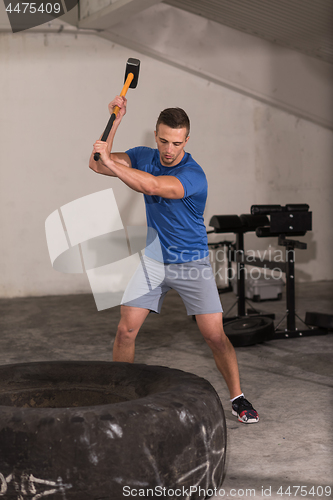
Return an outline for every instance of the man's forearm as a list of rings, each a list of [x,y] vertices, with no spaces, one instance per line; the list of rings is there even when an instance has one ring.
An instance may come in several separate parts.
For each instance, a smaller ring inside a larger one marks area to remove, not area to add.
[[[138,170],[127,167],[118,162],[113,160],[112,161],[111,157],[106,167],[117,177],[129,187],[134,190],[143,194],[152,195],[157,186],[158,182],[157,178],[151,174]]]
[[[117,130],[120,123],[125,113],[123,113],[123,109],[119,111],[120,108],[125,108],[126,113],[126,99],[124,98],[116,97],[109,105],[109,109],[112,114],[116,106],[118,106],[118,114],[113,122],[111,129],[108,136],[106,140],[107,147],[107,151],[110,158],[113,145],[113,141]],[[102,174],[112,176],[116,175],[109,169],[105,165],[105,161],[103,162],[101,158],[97,161],[94,160],[94,150],[89,160],[89,167],[96,172]],[[101,140],[103,134],[100,139]]]
[[[108,150],[110,154],[111,154],[113,146],[113,141],[120,122],[116,121],[113,124],[108,137],[106,140],[106,141],[108,145]]]
[[[115,176],[115,172],[114,174],[110,169],[106,167],[100,159],[97,161],[94,160],[94,151],[91,155],[89,162],[89,167],[97,173],[110,176]],[[108,151],[110,155],[112,150],[113,145],[113,141],[115,136],[115,134],[119,125],[119,122],[116,123],[114,122],[106,142],[108,146]]]
[[[135,169],[129,168],[121,163],[108,158],[105,164],[106,168],[110,168],[113,173],[123,182],[129,187],[134,190],[141,193],[152,196],[158,196],[171,199],[180,199],[184,197],[184,188],[180,180],[173,176],[165,175],[167,176],[155,176],[149,173]]]

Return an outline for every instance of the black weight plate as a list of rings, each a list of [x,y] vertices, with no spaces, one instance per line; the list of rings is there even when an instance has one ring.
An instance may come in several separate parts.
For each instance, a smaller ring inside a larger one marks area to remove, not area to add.
[[[252,345],[266,341],[271,339],[274,333],[274,324],[272,319],[265,317],[243,317],[229,322],[224,325],[224,330],[234,347],[239,347]]]
[[[320,328],[328,329],[329,330],[333,330],[333,315],[326,314],[322,313],[311,312],[307,312],[305,318],[305,322],[307,325],[316,326]]]

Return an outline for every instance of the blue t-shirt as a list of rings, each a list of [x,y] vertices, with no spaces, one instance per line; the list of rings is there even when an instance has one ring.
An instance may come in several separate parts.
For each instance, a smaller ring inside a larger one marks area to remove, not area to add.
[[[203,217],[207,196],[207,180],[203,169],[193,159],[189,153],[185,153],[180,163],[172,167],[163,166],[160,162],[160,155],[158,149],[153,149],[146,147],[138,147],[125,151],[130,158],[133,168],[149,173],[155,176],[163,176],[168,175],[175,176],[182,183],[184,190],[184,197],[180,199],[170,199],[157,196],[144,195],[148,228],[152,228],[157,231],[162,249],[164,263],[176,263],[187,262],[204,258],[208,255],[207,235]]]

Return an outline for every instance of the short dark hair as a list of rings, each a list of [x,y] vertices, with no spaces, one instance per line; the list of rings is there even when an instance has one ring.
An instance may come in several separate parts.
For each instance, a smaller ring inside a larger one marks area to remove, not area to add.
[[[188,136],[190,131],[190,124],[189,117],[183,109],[176,107],[178,108],[168,108],[162,111],[159,116],[157,120],[156,127],[156,131],[158,131],[158,128],[161,123],[166,125],[174,129],[182,128],[186,128],[187,132],[186,136]]]

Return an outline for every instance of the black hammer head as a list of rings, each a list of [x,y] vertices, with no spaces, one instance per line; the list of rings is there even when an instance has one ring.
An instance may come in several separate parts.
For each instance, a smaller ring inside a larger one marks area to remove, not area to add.
[[[124,81],[125,82],[129,73],[133,73],[134,77],[131,83],[129,88],[136,88],[138,81],[139,72],[140,64],[140,60],[132,58],[129,58],[126,65],[126,71]]]

